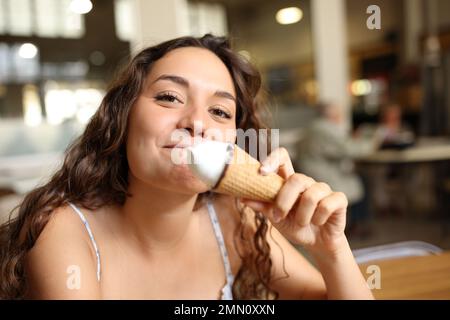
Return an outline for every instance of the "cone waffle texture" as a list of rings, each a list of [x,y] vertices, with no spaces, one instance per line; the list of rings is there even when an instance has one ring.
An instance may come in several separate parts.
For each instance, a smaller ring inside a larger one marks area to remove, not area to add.
[[[234,148],[233,160],[228,164],[223,176],[214,191],[220,193],[232,195],[237,197],[270,202],[274,201],[276,196],[284,182],[284,179],[275,173],[267,175],[262,175],[258,172],[261,165],[258,161],[236,145]]]

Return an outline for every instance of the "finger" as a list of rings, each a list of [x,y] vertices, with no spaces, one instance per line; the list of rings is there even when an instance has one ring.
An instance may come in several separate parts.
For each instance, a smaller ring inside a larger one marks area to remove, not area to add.
[[[274,205],[274,211],[273,216],[275,222],[279,222],[279,220],[284,219],[294,206],[298,199],[300,194],[302,193],[315,183],[313,179],[302,174],[297,173],[290,176],[280,190],[275,200]]]
[[[256,211],[261,212],[266,215],[268,215],[270,212],[272,208],[272,205],[266,202],[259,201],[247,199],[242,199],[241,202],[245,205]]]
[[[318,204],[321,200],[332,193],[331,188],[327,184],[323,183],[316,183],[311,186],[302,194],[300,198],[298,207],[295,215],[295,219],[298,225],[302,226],[306,226],[310,224],[315,211]]]
[[[245,200],[241,202],[246,205],[252,209],[256,212],[260,212],[269,219],[272,223],[272,224],[280,222],[279,221],[279,219],[275,219],[274,216],[274,208],[272,204],[265,202],[250,200]]]
[[[340,209],[344,209],[348,206],[348,201],[345,195],[341,192],[334,192],[322,199],[319,203],[311,221],[311,223],[315,225],[320,226],[324,225],[329,219],[332,215]]]
[[[287,150],[284,148],[277,148],[271,152],[267,158],[262,161],[262,165],[260,168],[260,173],[264,175],[274,172],[278,172],[283,178],[287,178],[295,173],[292,162],[289,155]]]

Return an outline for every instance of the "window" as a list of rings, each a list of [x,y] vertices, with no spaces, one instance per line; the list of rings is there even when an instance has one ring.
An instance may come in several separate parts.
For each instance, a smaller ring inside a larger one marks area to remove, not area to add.
[[[0,0],[0,34],[7,34],[17,36],[28,36],[35,35],[41,37],[51,37],[78,38],[84,36],[84,16],[73,12],[69,8],[71,0]]]
[[[6,15],[5,20],[8,24],[5,26],[9,32],[14,35],[24,36],[28,36],[32,34],[32,17],[31,0],[3,0],[5,9],[6,9],[4,15]]]
[[[129,0],[114,0],[114,13],[116,30],[117,36],[120,40],[125,41],[129,41],[134,38],[135,28],[133,16],[133,9],[134,11],[133,3]]]

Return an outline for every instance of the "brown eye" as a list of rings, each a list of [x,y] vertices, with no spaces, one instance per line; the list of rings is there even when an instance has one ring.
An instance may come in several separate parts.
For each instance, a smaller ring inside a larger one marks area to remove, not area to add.
[[[228,113],[219,108],[214,108],[210,110],[210,113],[216,116],[226,119],[231,119],[231,115]]]
[[[182,103],[182,102],[176,95],[169,93],[164,93],[159,95],[154,98],[158,101],[165,101],[173,103],[173,102],[177,102]]]

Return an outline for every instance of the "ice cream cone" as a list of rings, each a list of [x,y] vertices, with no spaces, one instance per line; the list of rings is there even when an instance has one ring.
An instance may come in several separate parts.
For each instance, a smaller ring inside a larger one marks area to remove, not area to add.
[[[284,182],[284,179],[274,172],[268,175],[262,175],[258,172],[261,165],[258,161],[236,145],[234,147],[233,160],[227,165],[221,178],[213,190],[218,193],[228,194],[237,197],[270,202],[274,201],[276,196]]]

